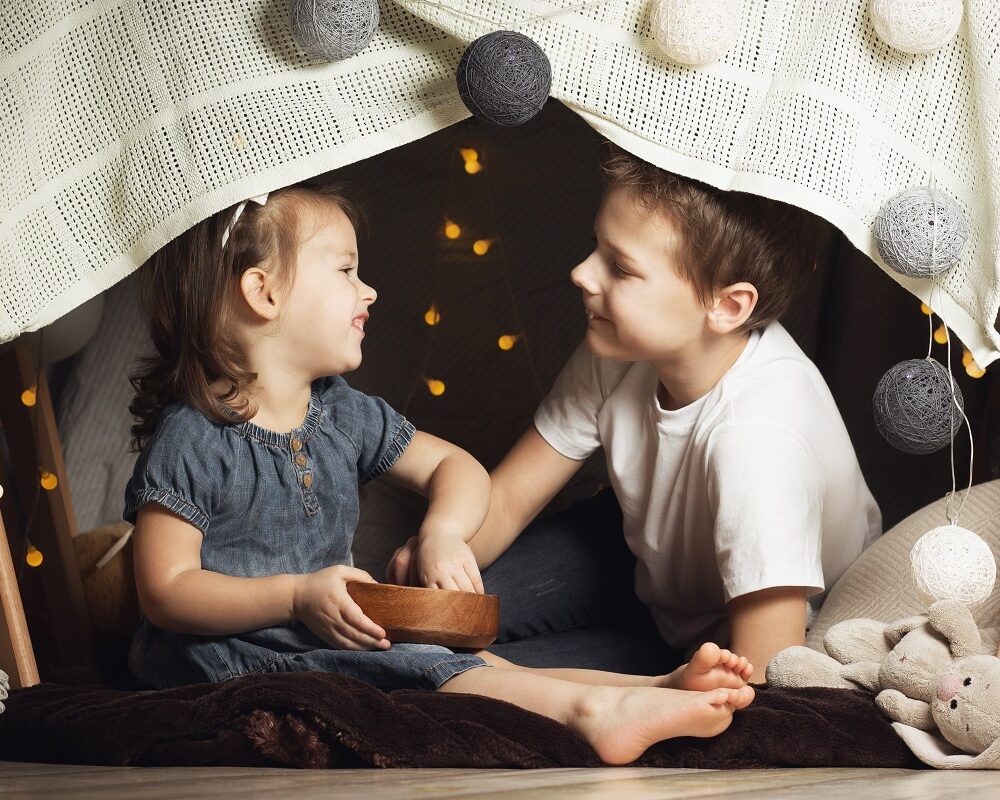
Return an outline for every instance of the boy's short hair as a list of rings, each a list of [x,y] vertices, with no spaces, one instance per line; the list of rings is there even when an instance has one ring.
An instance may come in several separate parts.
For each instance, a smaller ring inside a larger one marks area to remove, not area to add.
[[[676,262],[681,276],[691,284],[703,302],[708,303],[716,289],[744,281],[754,284],[759,294],[756,307],[740,329],[745,331],[763,327],[783,314],[830,243],[830,226],[822,219],[797,207],[744,192],[720,190],[699,181],[674,174],[650,164],[607,141],[603,146],[601,164],[607,187],[624,187],[632,190],[636,199],[648,210],[663,213],[677,228],[679,247]]]

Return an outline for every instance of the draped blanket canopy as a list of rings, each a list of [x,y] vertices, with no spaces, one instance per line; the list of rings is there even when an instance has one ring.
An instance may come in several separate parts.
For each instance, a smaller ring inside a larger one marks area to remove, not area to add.
[[[51,0],[27,5],[5,4],[0,18],[0,342],[46,325],[120,280],[168,241],[201,219],[246,197],[310,177],[420,138],[469,116],[458,97],[453,73],[466,43],[489,30],[517,29],[542,46],[552,64],[552,94],[603,135],[653,163],[726,189],[748,191],[793,203],[823,216],[879,264],[871,224],[882,203],[899,191],[933,182],[958,202],[970,223],[970,239],[958,264],[934,282],[889,274],[943,317],[983,367],[1000,355],[1000,339],[994,326],[1000,304],[999,233],[995,220],[1000,190],[1000,7],[991,0],[966,0],[964,21],[955,40],[929,56],[906,55],[881,42],[869,21],[867,0],[743,0],[740,39],[721,61],[693,70],[659,55],[651,37],[648,0],[397,0],[382,0],[380,29],[365,51],[338,64],[319,61],[299,50],[290,33],[287,0]]]

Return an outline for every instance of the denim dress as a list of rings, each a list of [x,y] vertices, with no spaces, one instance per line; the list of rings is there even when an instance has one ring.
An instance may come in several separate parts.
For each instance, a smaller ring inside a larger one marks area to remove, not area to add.
[[[140,507],[156,502],[202,531],[201,568],[230,576],[247,577],[310,573],[335,565],[351,565],[351,544],[359,515],[359,485],[387,471],[397,460],[413,438],[414,426],[382,400],[351,389],[339,375],[314,381],[305,421],[289,433],[277,433],[248,422],[227,425],[211,420],[189,405],[178,403],[167,406],[154,434],[139,457],[125,493],[124,519],[134,524]],[[158,689],[199,682],[220,682],[249,672],[316,671],[343,673],[383,688],[436,688],[455,675],[486,663],[479,657],[431,645],[395,644],[387,651],[335,650],[298,621],[228,636],[202,636],[168,632],[143,619],[132,643],[128,664],[137,678]]]

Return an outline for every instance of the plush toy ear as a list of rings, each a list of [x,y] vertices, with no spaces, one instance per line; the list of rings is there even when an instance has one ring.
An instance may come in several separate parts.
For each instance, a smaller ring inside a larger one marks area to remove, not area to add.
[[[828,654],[842,664],[850,664],[858,662],[880,662],[888,654],[890,647],[884,634],[885,623],[872,619],[859,618],[849,620],[833,625],[824,636],[823,645]]]
[[[972,613],[966,605],[956,600],[942,600],[931,604],[928,616],[929,624],[947,640],[953,657],[957,659],[983,653],[983,641]]]
[[[893,727],[914,754],[924,763],[939,769],[1000,769],[1000,740],[996,741],[980,754],[975,756],[962,752],[939,736],[894,721]]]
[[[921,615],[901,619],[886,625],[883,632],[890,648],[894,648],[905,635],[918,628],[924,625],[928,622],[928,617]]]

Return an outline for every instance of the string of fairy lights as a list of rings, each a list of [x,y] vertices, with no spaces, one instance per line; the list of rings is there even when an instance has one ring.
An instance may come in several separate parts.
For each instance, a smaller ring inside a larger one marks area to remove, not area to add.
[[[516,323],[512,328],[496,331],[494,344],[500,351],[510,352],[520,345],[524,350],[539,399],[544,393],[517,305],[512,286],[501,237],[495,233],[488,238],[471,238],[463,228],[466,222],[462,215],[452,208],[452,182],[449,174],[449,186],[443,223],[439,233],[445,240],[457,243],[465,239],[474,261],[486,257],[492,253],[500,259],[502,267],[501,273],[507,289]],[[403,414],[407,413],[416,388],[422,385],[432,397],[442,397],[447,390],[447,384],[442,374],[428,374],[434,340],[432,335],[428,340],[423,369],[403,406]],[[466,176],[477,176],[487,172],[479,150],[474,147],[457,147],[457,153],[462,163],[462,170]],[[433,330],[441,325],[443,317],[441,301],[435,296],[422,314],[423,323]],[[485,205],[490,208],[494,229],[496,224],[496,216],[487,180],[484,184]],[[435,280],[433,293],[437,294],[437,284]]]
[[[51,470],[43,464],[39,451],[38,434],[40,411],[37,407],[38,399],[38,387],[41,381],[43,367],[42,360],[44,329],[38,334],[38,344],[35,365],[35,379],[32,385],[21,390],[20,401],[26,408],[31,409],[32,429],[32,442],[35,449],[35,458],[37,466],[37,482],[31,509],[23,526],[23,536],[25,552],[24,564],[32,568],[39,568],[44,560],[43,554],[30,539],[31,531],[41,496],[41,489],[49,492],[55,490],[60,485],[53,466]],[[22,573],[23,565],[18,571],[18,578]],[[13,501],[17,503],[17,493]]]
[[[495,233],[488,238],[470,238],[462,228],[463,216],[448,207],[439,235],[452,242],[469,239],[468,248],[474,261],[499,251],[503,265],[503,274],[508,286],[517,324],[513,330],[502,330],[496,333],[493,346],[504,352],[512,351],[520,345],[524,347],[539,396],[544,394],[517,309],[510,283],[506,260],[503,256],[501,237]],[[448,389],[442,374],[428,374],[428,366],[432,353],[433,337],[429,337],[424,365],[415,383],[415,388],[421,386],[433,397],[442,397]],[[30,532],[40,494],[36,488],[36,495],[24,529],[25,564],[35,569],[44,563],[44,555],[30,539]],[[477,176],[485,171],[484,161],[475,147],[461,147],[457,149],[466,176]],[[32,413],[34,434],[37,449],[38,391],[40,374],[36,374],[35,383],[21,390],[20,401],[25,407],[36,410]],[[38,464],[38,489],[52,492],[60,483],[54,470],[42,464],[40,455],[36,453]],[[433,329],[440,325],[443,317],[441,301],[435,298],[422,313],[423,324]],[[970,349],[963,347],[962,364],[967,375],[975,380],[981,378],[987,373],[975,361]],[[940,345],[948,345],[950,334],[945,322],[940,322],[934,330],[933,341]],[[936,315],[927,304],[921,303],[920,309],[923,314],[932,318]],[[404,408],[404,414],[413,394],[412,390]],[[488,203],[492,207],[491,199],[486,191]],[[44,369],[39,363],[38,370]]]
[[[971,351],[967,348],[963,346],[962,364],[965,371],[968,376],[974,379],[981,379],[986,373],[985,369],[981,368],[975,361]],[[949,331],[945,323],[941,322],[934,331],[933,336],[933,341],[940,345],[946,345],[950,337]],[[925,315],[933,317],[934,313],[930,307],[925,303],[921,303],[921,312]]]

